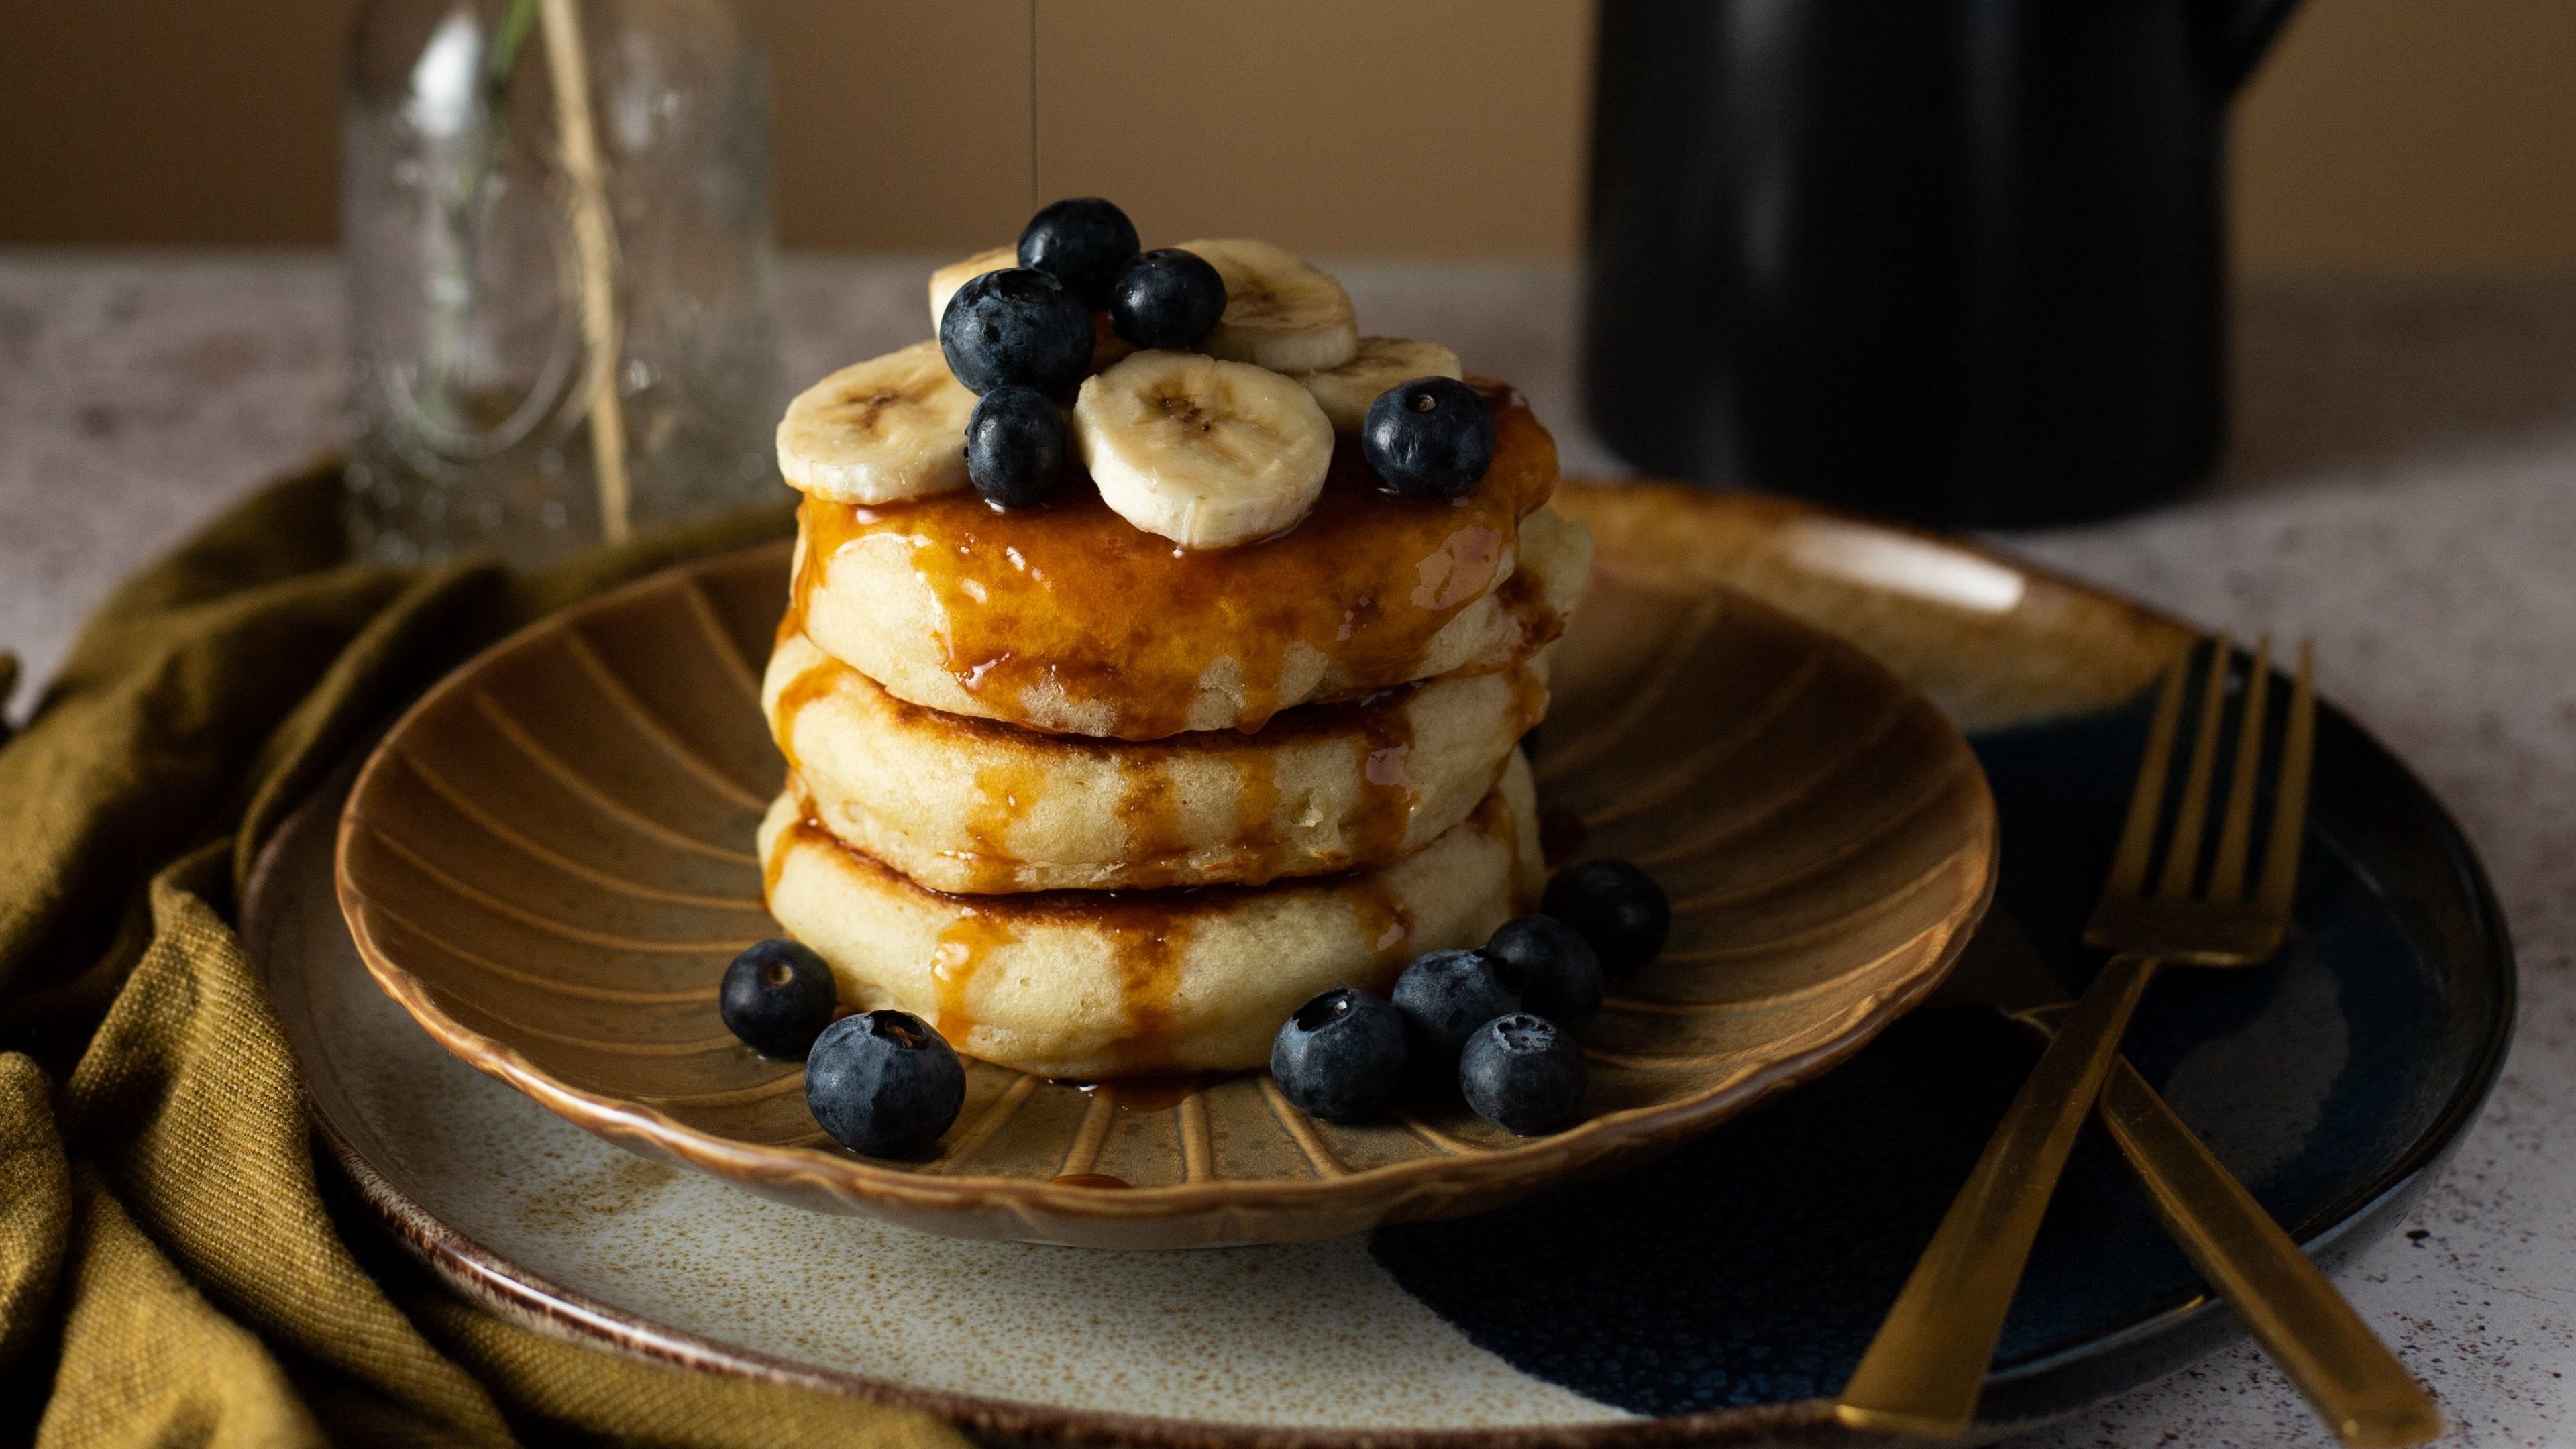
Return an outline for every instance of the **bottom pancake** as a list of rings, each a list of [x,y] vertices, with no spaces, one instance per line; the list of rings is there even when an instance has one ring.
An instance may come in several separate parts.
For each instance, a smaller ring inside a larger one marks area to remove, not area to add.
[[[758,834],[772,916],[832,964],[844,1008],[900,1007],[929,1019],[959,1051],[1042,1076],[1090,1080],[1158,1072],[1242,1070],[1264,1066],[1277,1026],[1310,995],[1338,984],[1385,991],[1404,962],[1426,950],[1472,946],[1533,900],[1543,878],[1533,789],[1527,764],[1515,750],[1500,782],[1470,816],[1414,854],[1375,870],[1247,887],[966,896],[935,893],[847,845],[813,822],[794,786],[773,805]]]

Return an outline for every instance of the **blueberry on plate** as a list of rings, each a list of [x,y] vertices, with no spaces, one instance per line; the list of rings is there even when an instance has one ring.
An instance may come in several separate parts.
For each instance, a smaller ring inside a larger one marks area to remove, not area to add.
[[[1027,386],[1005,385],[983,395],[974,409],[965,433],[965,456],[972,485],[991,506],[1004,509],[1031,507],[1048,501],[1062,481],[1068,452],[1067,430],[1062,413],[1045,394]]]
[[[965,1098],[963,1065],[941,1036],[919,1017],[895,1009],[846,1015],[828,1027],[814,1043],[806,1066],[806,1097],[812,1115],[825,1132],[850,1150],[873,1156],[912,1156],[933,1143],[955,1119]]]
[[[1069,391],[1086,373],[1095,343],[1089,311],[1047,273],[1027,268],[1009,268],[981,274],[959,288],[941,317],[939,335],[943,356],[960,383],[979,395],[1016,383],[1052,396]]]
[[[765,1056],[791,1060],[805,1057],[819,1034],[832,1022],[836,998],[835,985],[827,963],[809,947],[790,939],[776,938],[759,941],[738,954],[725,971],[719,994],[720,1018],[738,1039]]]
[[[1414,500],[1450,500],[1469,494],[1490,468],[1496,448],[1496,425],[1489,407],[1475,389],[1458,379],[1433,376],[1406,381],[1380,394],[1369,407],[1360,432],[1364,455],[1386,490]]]
[[[1522,993],[1522,1008],[1570,1031],[1581,1031],[1597,1019],[1604,993],[1604,975],[1597,955],[1584,937],[1566,922],[1544,915],[1515,918],[1497,929],[1481,949],[1484,954],[1512,964],[1527,981]]]
[[[1483,1023],[1519,1011],[1524,980],[1517,965],[1473,950],[1443,950],[1419,956],[1402,971],[1392,991],[1392,1003],[1403,1015],[1408,1031],[1410,1055],[1418,1071],[1444,1073],[1457,1059],[1465,1040]]]
[[[1582,862],[1559,871],[1547,884],[1541,902],[1542,913],[1570,924],[1592,946],[1606,975],[1617,978],[1644,967],[1660,952],[1670,933],[1670,908],[1663,890],[1643,871],[1623,858]]]
[[[1059,200],[1038,211],[1018,240],[1017,259],[1021,267],[1044,271],[1055,277],[1088,311],[1105,306],[1112,282],[1122,266],[1139,253],[1139,235],[1124,211],[1101,197],[1082,197]]]
[[[1402,1082],[1407,1055],[1405,1019],[1386,998],[1341,986],[1311,998],[1284,1023],[1274,1039],[1269,1068],[1283,1096],[1312,1117],[1343,1124],[1364,1119],[1384,1106]]]
[[[1587,1079],[1581,1053],[1570,1032],[1530,1013],[1513,1013],[1485,1023],[1465,1043],[1459,1070],[1459,1087],[1469,1107],[1488,1120],[1520,1136],[1542,1135],[1571,1126],[1580,1114]]]
[[[1185,350],[1194,347],[1217,325],[1227,305],[1227,291],[1222,277],[1210,262],[1187,250],[1168,248],[1145,252],[1123,265],[1112,283],[1106,306],[1112,326],[1118,336],[1140,348]]]

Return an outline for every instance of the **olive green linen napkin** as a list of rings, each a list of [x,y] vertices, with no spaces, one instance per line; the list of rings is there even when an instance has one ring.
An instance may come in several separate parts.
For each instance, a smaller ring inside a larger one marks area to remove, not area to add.
[[[59,1446],[628,1442],[680,1446],[843,1444],[948,1449],[964,1440],[926,1415],[646,1363],[525,1331],[453,1300],[365,1226],[335,1216],[336,1179],[313,1156],[296,1062],[230,918],[253,853],[288,808],[392,710],[480,647],[547,611],[675,561],[787,534],[785,506],[637,542],[536,574],[473,563],[425,573],[350,561],[339,514],[336,464],[272,485],[122,588],[101,608],[24,726],[0,747],[0,1441]],[[0,655],[0,703],[16,664]]]

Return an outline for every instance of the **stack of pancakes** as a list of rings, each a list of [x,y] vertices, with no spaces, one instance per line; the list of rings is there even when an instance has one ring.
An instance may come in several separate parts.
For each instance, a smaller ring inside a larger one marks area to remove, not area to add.
[[[1316,992],[1341,983],[1383,992],[1405,962],[1423,951],[1473,945],[1532,902],[1542,881],[1533,786],[1516,742],[1545,712],[1544,657],[1590,567],[1589,536],[1545,505],[1557,476],[1554,444],[1514,391],[1480,383],[1498,425],[1495,462],[1469,497],[1427,504],[1381,492],[1354,436],[1340,435],[1320,502],[1286,533],[1234,548],[1189,551],[1126,523],[1078,476],[1046,507],[1002,512],[965,490],[875,507],[807,497],[801,507],[791,600],[764,683],[763,706],[791,773],[758,836],[772,914],[831,963],[845,1009],[903,1008],[927,1019],[960,1052],[1046,1076],[1081,1079],[1257,1067],[1286,1016]]]

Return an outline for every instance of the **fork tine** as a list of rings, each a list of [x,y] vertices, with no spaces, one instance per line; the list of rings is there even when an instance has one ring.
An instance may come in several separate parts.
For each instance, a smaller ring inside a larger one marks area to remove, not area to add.
[[[2256,784],[2265,735],[2269,665],[2269,636],[2261,637],[2241,708],[2230,789],[2216,856],[2212,865],[2207,899],[2230,902],[2241,898],[2248,884],[2245,875]]]
[[[2158,704],[2136,778],[2120,843],[2102,893],[2105,899],[2142,895],[2163,798],[2166,776],[2177,731],[2190,649],[2178,650],[2161,680]]]
[[[2285,920],[2291,906],[2303,846],[2314,739],[2315,711],[2312,640],[2303,639],[2286,729],[2269,840],[2257,898],[2262,909]]]
[[[2192,754],[2159,894],[2166,899],[2188,898],[2198,865],[2224,702],[2224,688],[2233,651],[2230,640],[2222,633],[2213,642],[2210,667]]]

